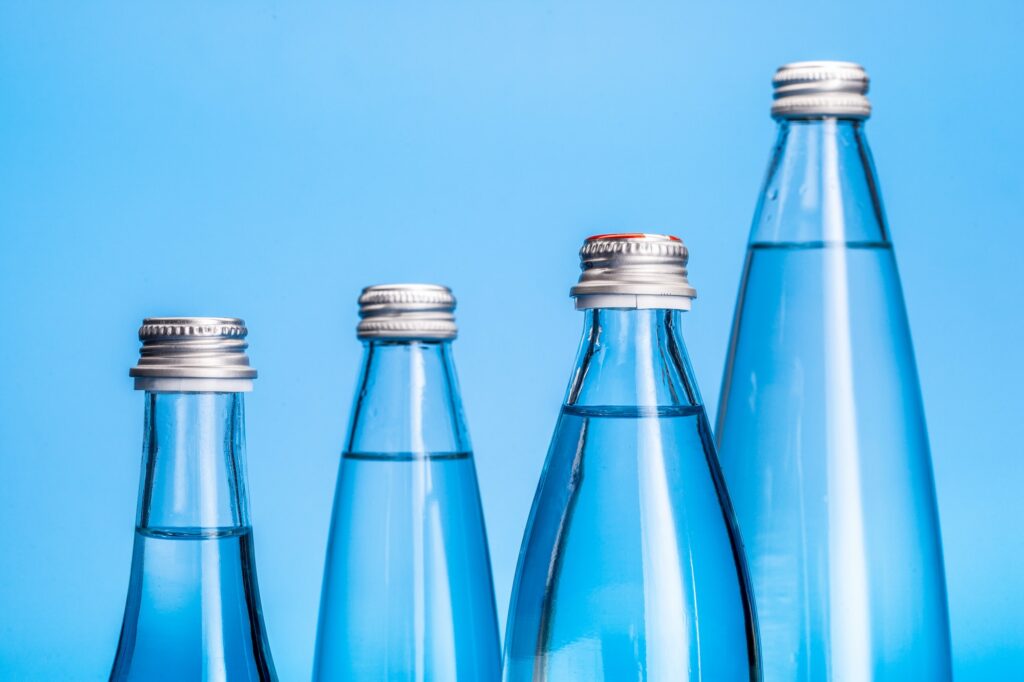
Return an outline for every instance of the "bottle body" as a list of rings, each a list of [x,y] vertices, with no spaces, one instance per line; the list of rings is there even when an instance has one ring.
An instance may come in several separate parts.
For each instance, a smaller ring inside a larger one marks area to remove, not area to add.
[[[861,121],[827,119],[783,122],[751,236],[726,367],[717,433],[723,469],[744,542],[758,611],[765,680],[851,680],[950,679],[949,633],[939,527],[922,402],[899,278]]]
[[[340,466],[323,587],[314,676],[317,680],[379,679],[398,680],[495,680],[499,673],[499,651],[493,590],[485,529],[472,455],[463,420],[448,341],[368,341],[349,435]]]
[[[129,591],[120,640],[111,676],[111,680],[267,680],[276,679],[263,624],[253,555],[252,532],[248,516],[244,463],[244,423],[241,393],[147,393],[145,453]]]
[[[578,364],[555,431],[524,539],[510,611],[505,656],[505,680],[756,680],[756,640],[743,563],[704,410],[680,339],[678,311],[597,309],[589,312]]]

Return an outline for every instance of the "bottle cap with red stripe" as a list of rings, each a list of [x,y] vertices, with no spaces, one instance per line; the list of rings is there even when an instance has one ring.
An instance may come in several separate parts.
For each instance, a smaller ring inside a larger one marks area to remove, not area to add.
[[[587,239],[580,250],[581,274],[579,280],[570,293],[575,299],[577,309],[609,308],[690,310],[692,300],[697,293],[687,280],[688,249],[678,237],[658,234],[639,233],[598,234]]]

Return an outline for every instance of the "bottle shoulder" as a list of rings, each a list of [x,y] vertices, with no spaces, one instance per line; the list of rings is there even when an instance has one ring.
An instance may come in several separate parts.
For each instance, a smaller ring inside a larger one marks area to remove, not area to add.
[[[889,236],[877,175],[862,122],[825,119],[812,121],[781,123],[777,142],[774,148],[756,208],[750,236],[750,244],[815,244],[886,243]]]
[[[640,310],[618,309],[595,309],[588,311],[575,366],[567,390],[565,405],[577,407],[699,407],[702,402],[682,336],[682,311],[660,309]]]
[[[358,381],[345,448],[348,453],[448,453],[469,452],[471,448],[458,382],[449,342],[422,342],[386,343],[367,342],[362,369]]]

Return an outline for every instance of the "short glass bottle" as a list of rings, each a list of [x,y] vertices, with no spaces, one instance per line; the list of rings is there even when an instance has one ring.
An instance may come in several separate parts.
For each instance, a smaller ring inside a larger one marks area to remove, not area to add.
[[[140,330],[143,357],[131,372],[138,389],[147,391],[142,472],[131,575],[120,640],[110,680],[276,680],[265,631],[256,576],[246,487],[243,393],[251,390],[256,373],[247,365],[244,322],[233,318],[148,318]]]
[[[455,300],[447,288],[434,285],[384,285],[366,288],[360,297],[361,317],[358,333],[366,348],[348,435],[341,460],[325,570],[314,670],[315,680],[494,681],[500,675],[500,651],[487,540],[472,453],[453,362],[451,344],[457,332],[453,314]]]

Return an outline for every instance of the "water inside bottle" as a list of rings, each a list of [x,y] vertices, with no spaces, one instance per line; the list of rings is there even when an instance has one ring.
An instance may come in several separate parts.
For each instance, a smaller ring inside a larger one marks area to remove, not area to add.
[[[870,670],[876,679],[944,679],[948,676],[941,560],[934,515],[934,496],[916,371],[894,254],[889,242],[811,242],[751,243],[723,391],[718,436],[724,475],[739,523],[755,593],[766,679],[815,679],[837,669],[847,675]]]
[[[744,607],[738,585],[735,557],[719,497],[718,476],[710,429],[702,406],[639,407],[633,406],[564,406],[556,431],[550,462],[542,483],[543,500],[533,527],[549,546],[532,548],[541,556],[554,556],[546,577],[536,656],[544,679],[591,679],[596,674],[608,679],[637,679],[639,665],[645,679],[674,679],[686,669],[701,679],[746,680],[750,675],[747,651],[735,651],[736,643],[747,639]]]
[[[223,528],[136,528],[133,579],[129,589],[127,612],[138,610],[138,618],[122,633],[120,648],[132,650],[132,655],[119,656],[118,661],[130,662],[131,669],[113,670],[112,679],[124,678],[162,680],[203,679],[269,679],[266,661],[262,660],[262,648],[252,638],[262,636],[262,617],[256,589],[245,589],[256,582],[250,527]],[[247,601],[247,593],[255,596]]]
[[[499,646],[493,619],[494,608],[487,546],[473,460],[471,452],[358,452],[344,452],[331,534],[328,570],[331,579],[324,590],[319,639],[324,652],[318,660],[317,679],[384,679],[405,680],[458,679],[491,680],[496,677]],[[360,646],[330,648],[329,644],[347,638]]]

